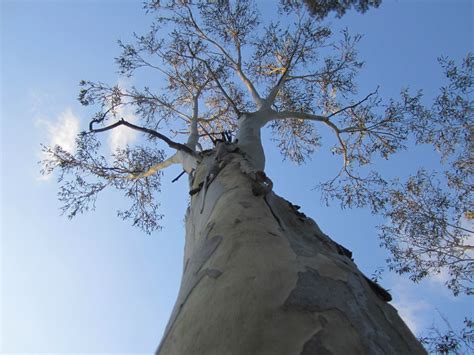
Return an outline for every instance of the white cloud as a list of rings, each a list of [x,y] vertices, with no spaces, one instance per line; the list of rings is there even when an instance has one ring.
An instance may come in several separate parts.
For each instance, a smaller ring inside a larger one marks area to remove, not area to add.
[[[38,118],[36,121],[36,125],[45,127],[47,132],[46,145],[51,146],[59,145],[65,150],[72,154],[75,153],[76,147],[76,137],[80,130],[80,119],[73,113],[71,108],[67,108],[57,117],[53,120],[46,118]],[[47,158],[42,152],[41,159]],[[43,176],[42,179],[48,179],[50,176]]]
[[[125,126],[120,126],[112,129],[108,138],[109,149],[113,153],[119,148],[124,148],[128,144],[132,143],[137,137],[137,131]],[[122,118],[131,123],[136,122],[136,117],[132,111],[129,107],[121,107],[117,109],[117,117]]]
[[[426,301],[413,293],[410,289],[411,284],[409,284],[407,280],[398,280],[394,287],[392,294],[396,296],[396,298],[392,304],[397,310],[400,316],[415,335],[419,334],[419,331],[425,327],[426,323],[423,315],[425,311],[431,308],[430,304]]]
[[[49,119],[41,118],[37,119],[37,124],[46,127],[48,136],[48,145],[53,146],[58,145],[70,153],[74,153],[76,148],[76,137],[80,129],[80,125],[79,118],[74,114],[70,108],[68,108],[60,114],[54,121]]]
[[[123,126],[119,126],[111,131],[108,138],[109,148],[113,154],[116,150],[116,149],[125,147],[129,144],[136,140],[138,132],[128,127]],[[131,123],[136,122],[136,117],[132,109],[128,106],[120,106],[117,110],[117,117],[122,118]],[[122,89],[127,89],[130,85],[129,81],[125,78],[119,78],[117,85]]]

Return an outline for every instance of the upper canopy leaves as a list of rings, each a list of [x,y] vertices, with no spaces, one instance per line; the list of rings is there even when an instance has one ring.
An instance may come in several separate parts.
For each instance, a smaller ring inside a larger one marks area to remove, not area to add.
[[[143,35],[134,34],[134,44],[119,42],[122,52],[116,59],[121,74],[128,76],[144,73],[151,78],[150,83],[142,88],[83,81],[79,99],[83,105],[95,105],[100,110],[92,118],[87,136],[123,125],[147,134],[154,139],[147,143],[150,149],[156,149],[156,138],[181,154],[152,161],[152,150],[127,150],[114,154],[111,164],[90,146],[87,150],[91,157],[67,154],[56,147],[49,150],[53,166],[68,172],[82,172],[96,176],[89,184],[81,180],[67,186],[68,196],[78,196],[73,201],[73,211],[79,212],[105,185],[96,181],[106,178],[107,184],[120,188],[130,185],[115,169],[133,170],[137,176],[149,179],[151,171],[155,172],[173,163],[183,163],[186,157],[198,163],[200,147],[228,131],[236,132],[242,113],[254,113],[245,117],[266,117],[262,122],[271,126],[275,139],[284,157],[303,163],[320,145],[319,127],[326,127],[333,135],[333,153],[342,157],[342,168],[334,178],[320,185],[325,200],[338,199],[343,207],[368,207],[386,217],[388,224],[380,229],[383,243],[392,253],[391,266],[400,272],[409,272],[416,281],[428,273],[447,269],[450,274],[448,284],[454,292],[469,291],[467,272],[472,269],[472,246],[466,242],[470,234],[464,217],[473,211],[472,198],[473,151],[472,82],[473,55],[469,53],[461,67],[446,59],[441,60],[449,81],[431,107],[426,107],[422,93],[411,94],[408,90],[402,91],[400,99],[382,101],[377,91],[358,94],[356,77],[363,64],[355,48],[362,37],[344,31],[335,34],[319,20],[334,10],[340,15],[353,4],[363,13],[371,4],[378,6],[378,1],[319,2],[312,14],[301,1],[281,1],[280,11],[286,11],[283,18],[265,8],[265,17],[261,16],[257,4],[251,0],[225,1],[154,0],[144,6],[155,17],[150,31]],[[439,151],[447,170],[442,175],[421,170],[406,182],[388,181],[378,172],[363,171],[379,157],[384,159],[415,144],[431,144]],[[142,193],[130,194],[138,203],[125,216],[141,216],[148,231],[158,226],[148,210],[156,211],[150,191],[159,189],[154,181],[139,187],[140,177],[133,180]],[[123,122],[123,108],[131,109],[139,122],[132,124]],[[180,144],[167,137],[187,135],[187,142]],[[128,161],[141,160],[133,168],[121,166],[119,161]],[[192,171],[193,161],[186,170]]]

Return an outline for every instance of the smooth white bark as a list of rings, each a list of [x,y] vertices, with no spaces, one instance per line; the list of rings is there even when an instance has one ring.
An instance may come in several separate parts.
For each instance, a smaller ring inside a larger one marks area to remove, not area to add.
[[[258,112],[242,114],[239,119],[238,124],[238,131],[236,137],[236,139],[238,146],[245,155],[246,159],[251,163],[256,171],[263,171],[265,167],[265,156],[261,140],[261,128],[265,125],[268,114],[262,110]]]
[[[275,355],[304,354],[425,354],[424,350],[400,318],[394,308],[382,300],[342,249],[322,232],[315,222],[298,212],[296,208],[272,192],[265,194],[255,194],[256,186],[260,183],[242,172],[241,165],[246,161],[239,153],[229,153],[216,160],[213,154],[206,156],[197,168],[192,188],[198,188],[209,175],[209,171],[218,160],[220,169],[206,190],[193,195],[186,217],[186,238],[183,279],[177,302],[157,353],[161,355],[191,354],[195,355],[270,354]],[[205,202],[201,213],[202,198]]]

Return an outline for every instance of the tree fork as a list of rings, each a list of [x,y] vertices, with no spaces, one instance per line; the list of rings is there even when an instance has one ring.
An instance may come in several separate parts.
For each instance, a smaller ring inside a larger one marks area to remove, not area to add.
[[[156,353],[160,355],[191,354],[201,355],[244,354],[425,354],[426,352],[401,319],[395,309],[383,300],[384,294],[371,285],[346,253],[341,253],[341,247],[322,232],[314,221],[306,217],[291,204],[271,191],[263,195],[254,193],[255,184],[261,183],[242,171],[243,157],[237,153],[229,153],[226,164],[207,188],[204,207],[201,214],[202,190],[193,195],[186,216],[186,240],[184,256],[184,269],[180,292],[160,345]],[[207,176],[209,167],[215,160],[215,155],[207,155],[197,168],[191,190],[197,189]]]

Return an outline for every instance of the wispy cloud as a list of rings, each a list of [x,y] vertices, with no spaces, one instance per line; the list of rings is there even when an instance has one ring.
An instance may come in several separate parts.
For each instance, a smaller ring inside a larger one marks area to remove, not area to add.
[[[136,140],[137,136],[137,132],[128,127],[120,126],[113,129],[110,133],[108,139],[109,149],[113,154],[117,149],[126,147],[129,144]],[[130,106],[120,106],[117,110],[117,117],[122,118],[132,123],[136,122],[136,117],[133,110]],[[124,78],[120,78],[117,84],[120,88],[126,90],[130,85],[129,81]]]
[[[432,308],[428,302],[413,293],[413,292],[410,288],[411,284],[406,280],[398,280],[393,289],[393,294],[396,298],[392,304],[397,310],[400,316],[415,335],[417,335],[426,325],[426,321],[423,315],[428,309]]]
[[[49,146],[60,145],[62,148],[70,153],[74,153],[76,148],[76,144],[75,140],[80,128],[79,118],[72,112],[72,109],[68,108],[60,114],[56,119],[52,120],[41,118],[37,119],[37,124],[46,127],[48,136],[47,140]]]
[[[134,130],[124,126],[120,126],[113,129],[110,133],[108,139],[109,149],[113,154],[117,149],[122,148],[136,140],[137,136],[137,132]],[[129,107],[121,107],[117,109],[117,117],[120,117],[132,123],[136,122],[136,117],[133,112]]]
[[[80,130],[80,120],[73,112],[71,108],[67,108],[54,119],[42,118],[38,118],[35,125],[46,128],[46,145],[51,146],[59,145],[65,150],[72,154],[75,153],[76,147],[76,138]],[[41,160],[47,157],[41,152]],[[41,179],[48,179],[49,176],[45,176]]]

